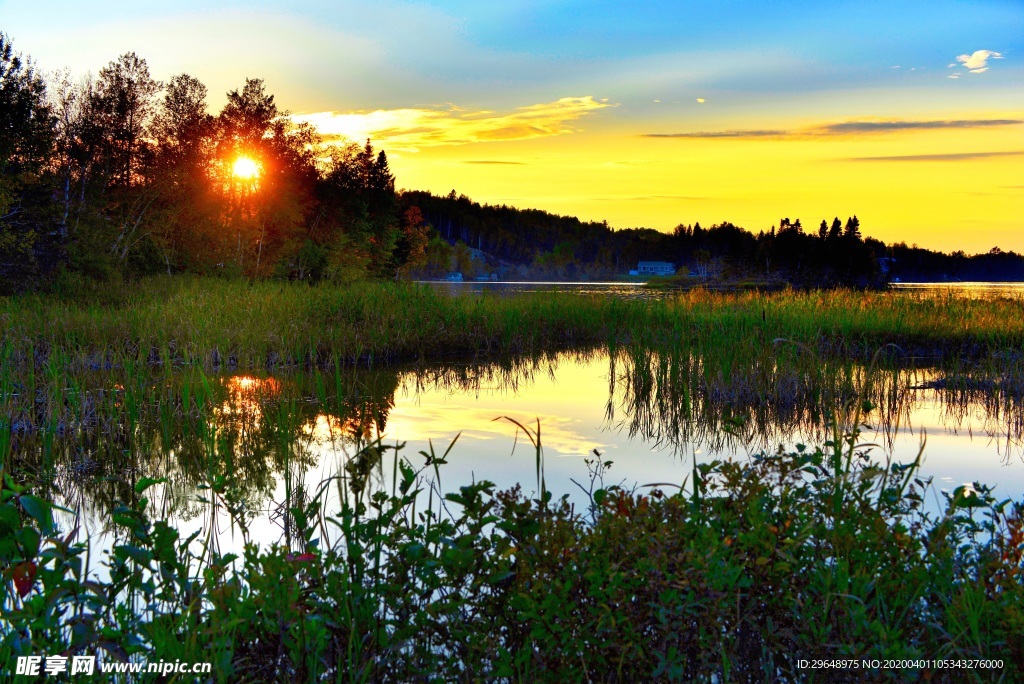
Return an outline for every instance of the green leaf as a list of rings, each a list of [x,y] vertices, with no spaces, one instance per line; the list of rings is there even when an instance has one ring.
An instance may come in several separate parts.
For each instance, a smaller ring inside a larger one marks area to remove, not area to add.
[[[138,564],[148,566],[152,558],[152,553],[150,550],[130,545],[120,545],[115,547],[115,555],[121,558],[129,557]]]
[[[19,496],[19,501],[26,513],[36,521],[44,533],[51,531],[53,526],[52,512],[51,505],[47,502],[37,497],[27,494]]]
[[[142,477],[136,482],[134,489],[137,494],[142,494],[147,489],[157,484],[162,483],[167,481],[167,478],[160,478]]]
[[[16,508],[9,503],[0,505],[0,538],[13,534],[15,530],[19,528],[20,524],[20,517]]]
[[[24,557],[30,559],[35,557],[38,553],[40,545],[41,537],[38,531],[30,527],[23,527],[16,532],[15,538],[21,547]]]
[[[494,574],[490,577],[488,581],[492,584],[497,584],[517,574],[513,571],[506,571],[504,572],[498,572]]]

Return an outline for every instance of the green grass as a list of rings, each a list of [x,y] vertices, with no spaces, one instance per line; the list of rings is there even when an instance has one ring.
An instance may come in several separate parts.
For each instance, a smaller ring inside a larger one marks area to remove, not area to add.
[[[60,354],[69,362],[102,367],[132,362],[197,363],[209,367],[228,364],[242,368],[393,362],[418,359],[495,358],[585,346],[633,344],[716,353],[729,348],[741,353],[781,338],[801,343],[821,353],[866,359],[884,344],[898,345],[902,356],[952,360],[1018,357],[1024,344],[1024,299],[971,300],[948,296],[924,297],[913,293],[844,291],[718,294],[698,290],[660,301],[644,302],[553,293],[510,297],[448,297],[425,287],[393,283],[366,283],[343,287],[180,277],[150,279],[114,290],[88,293],[77,298],[31,295],[0,300],[0,346],[6,363],[23,366]]]

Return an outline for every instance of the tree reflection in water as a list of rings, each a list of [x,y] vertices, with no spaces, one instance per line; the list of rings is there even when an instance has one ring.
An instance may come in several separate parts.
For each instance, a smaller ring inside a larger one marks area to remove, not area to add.
[[[288,531],[288,509],[309,499],[319,483],[345,467],[345,458],[384,432],[399,393],[419,396],[431,392],[473,396],[487,390],[514,394],[557,376],[559,367],[588,364],[608,369],[604,425],[637,440],[674,449],[734,452],[774,448],[782,442],[820,444],[830,438],[829,419],[840,406],[858,396],[871,402],[864,419],[890,448],[897,432],[910,426],[917,406],[938,400],[948,428],[984,431],[999,442],[1005,458],[1021,450],[1024,416],[1018,375],[978,372],[951,377],[938,370],[889,366],[869,373],[864,364],[841,360],[824,360],[791,345],[775,343],[752,357],[704,357],[681,350],[669,352],[639,348],[593,349],[536,358],[409,368],[316,370],[271,376],[254,374],[209,376],[194,368],[152,376],[137,369],[78,377],[69,386],[56,389],[37,379],[36,391],[7,392],[3,398],[6,447],[12,471],[47,484],[54,500],[76,512],[95,530],[102,531],[118,503],[136,501],[135,485],[142,478],[166,478],[162,486],[149,489],[151,511],[185,521],[208,515],[205,526],[216,526],[216,497],[244,522],[263,516]],[[581,397],[565,386],[560,400],[569,404],[600,397]],[[273,502],[280,485],[294,500]],[[457,413],[449,421],[460,430]]]

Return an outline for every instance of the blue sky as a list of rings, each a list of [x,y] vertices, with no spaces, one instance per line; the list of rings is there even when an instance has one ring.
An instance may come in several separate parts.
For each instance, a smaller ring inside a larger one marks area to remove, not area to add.
[[[0,27],[45,66],[95,71],[121,51],[135,50],[158,67],[199,69],[240,79],[256,68],[269,80],[280,79],[296,110],[329,103],[368,108],[457,100],[472,105],[564,94],[577,83],[604,89],[590,94],[619,99],[673,97],[675,90],[690,86],[743,93],[798,93],[855,88],[930,88],[956,55],[988,48],[1002,53],[1005,62],[987,76],[986,88],[1021,84],[1020,52],[1024,42],[1024,4],[1018,2],[603,2],[174,2],[0,2]]]

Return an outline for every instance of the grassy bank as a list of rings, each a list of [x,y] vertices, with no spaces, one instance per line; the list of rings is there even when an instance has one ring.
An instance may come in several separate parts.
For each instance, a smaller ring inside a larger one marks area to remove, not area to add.
[[[513,297],[447,297],[428,288],[402,284],[360,284],[342,287],[179,277],[154,279],[85,294],[67,293],[63,297],[31,295],[0,300],[0,353],[5,364],[19,366],[57,356],[68,362],[100,367],[133,363],[198,363],[207,367],[256,367],[497,357],[595,345],[641,344],[655,348],[742,355],[766,347],[779,338],[798,342],[822,354],[865,359],[885,344],[899,345],[893,354],[942,360],[1005,358],[1017,361],[1024,344],[1024,299],[968,300],[951,296],[925,297],[909,293],[871,293],[851,291],[715,294],[695,290],[664,301],[643,302],[548,293]]]
[[[376,444],[355,455],[342,472],[306,497],[288,497],[289,544],[221,556],[203,537],[183,539],[174,527],[150,513],[147,496],[158,481],[141,477],[112,518],[116,542],[106,559],[108,579],[85,576],[82,563],[93,551],[72,532],[55,527],[49,504],[5,477],[0,507],[0,555],[4,563],[0,661],[10,668],[18,654],[97,654],[106,661],[213,662],[213,681],[307,682],[418,681],[794,681],[1017,680],[1024,657],[1024,529],[1021,506],[993,500],[984,487],[960,488],[947,496],[943,514],[926,514],[922,499],[935,493],[917,477],[916,465],[884,467],[855,452],[850,441],[841,439],[820,448],[696,466],[682,489],[662,484],[635,491],[603,486],[600,463],[595,463],[589,511],[579,512],[547,493],[536,499],[480,481],[443,495],[427,478],[442,472],[444,457],[429,452],[407,462]],[[821,679],[799,661],[844,658],[918,662],[902,667],[829,670]],[[231,478],[211,473],[206,496],[229,513],[234,512]],[[395,459],[395,479],[376,488],[368,476],[384,459]],[[978,660],[986,665],[946,670],[929,662]],[[339,491],[340,510],[324,512],[323,499],[331,488]],[[542,485],[543,451],[537,447],[538,485]]]

